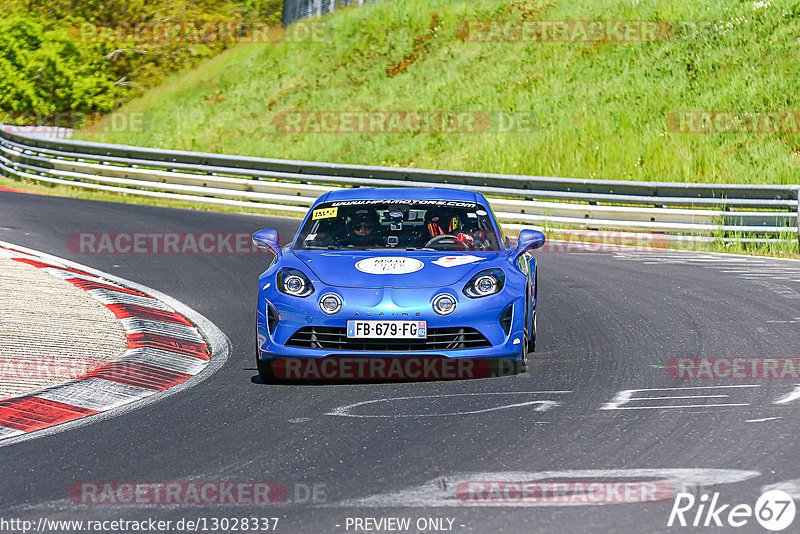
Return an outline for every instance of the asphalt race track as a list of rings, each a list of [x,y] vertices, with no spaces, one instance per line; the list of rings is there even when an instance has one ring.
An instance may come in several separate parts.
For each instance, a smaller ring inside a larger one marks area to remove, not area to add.
[[[278,532],[357,532],[349,518],[440,518],[454,532],[657,532],[710,530],[666,526],[674,500],[588,505],[477,505],[456,500],[452,487],[465,480],[537,479],[599,481],[636,481],[678,477],[700,494],[719,492],[719,502],[754,504],[766,486],[778,483],[800,499],[800,466],[797,441],[800,398],[791,395],[800,380],[672,379],[664,368],[673,357],[800,357],[800,262],[679,253],[540,253],[537,355],[529,373],[511,377],[451,382],[326,385],[265,385],[258,380],[253,357],[256,281],[268,262],[265,255],[95,255],[75,253],[66,242],[76,232],[248,232],[273,227],[288,239],[300,220],[110,203],[0,192],[0,239],[63,257],[141,283],[179,300],[214,322],[230,339],[233,349],[225,365],[204,382],[157,403],[91,424],[0,448],[0,517],[28,519],[149,519],[279,517]],[[73,504],[68,495],[71,485],[84,481],[111,482],[217,481],[278,482],[287,487],[289,500],[304,501],[305,489],[318,485],[317,502],[295,502],[261,506],[153,506]],[[764,532],[754,518],[737,532]]]

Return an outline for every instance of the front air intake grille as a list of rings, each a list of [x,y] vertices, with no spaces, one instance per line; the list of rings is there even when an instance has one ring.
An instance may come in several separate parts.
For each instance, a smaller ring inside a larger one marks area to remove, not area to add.
[[[487,339],[475,329],[454,327],[444,328],[428,328],[427,339],[364,339],[348,338],[346,328],[330,327],[318,327],[308,326],[300,329],[287,341],[286,346],[331,350],[354,351],[432,351],[482,348],[491,346]]]
[[[273,334],[277,326],[280,319],[279,315],[276,309],[269,303],[267,303],[267,323],[270,334]]]

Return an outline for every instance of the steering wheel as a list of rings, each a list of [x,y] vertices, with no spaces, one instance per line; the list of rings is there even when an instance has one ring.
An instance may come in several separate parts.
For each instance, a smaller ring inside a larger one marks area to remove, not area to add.
[[[436,245],[448,245],[452,247],[452,250],[465,251],[469,250],[468,246],[454,236],[444,234],[432,237],[425,245],[424,248],[436,248]],[[448,250],[446,249],[436,249],[439,250]]]

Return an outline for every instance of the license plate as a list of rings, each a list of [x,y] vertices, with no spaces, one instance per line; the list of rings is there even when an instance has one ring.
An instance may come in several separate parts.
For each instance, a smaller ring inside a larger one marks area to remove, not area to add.
[[[352,320],[347,322],[347,338],[393,339],[412,338],[426,338],[427,332],[426,321],[402,321]]]

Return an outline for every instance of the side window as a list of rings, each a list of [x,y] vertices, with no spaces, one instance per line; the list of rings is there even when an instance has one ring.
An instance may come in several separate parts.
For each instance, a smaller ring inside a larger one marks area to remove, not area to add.
[[[509,239],[505,234],[502,227],[489,206],[487,206],[484,208],[491,213],[493,219],[497,222],[497,226],[500,238],[501,247],[506,248],[509,243]]]

